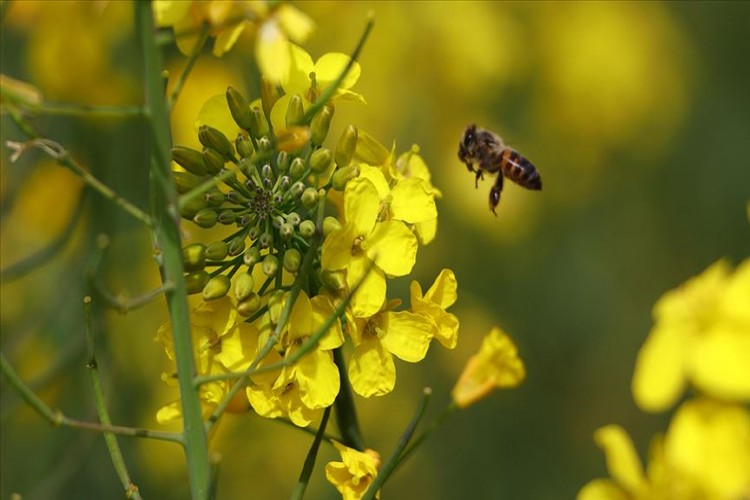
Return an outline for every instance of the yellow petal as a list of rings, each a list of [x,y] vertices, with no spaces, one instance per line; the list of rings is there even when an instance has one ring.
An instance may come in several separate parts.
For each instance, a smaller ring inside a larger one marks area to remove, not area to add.
[[[733,401],[750,401],[750,325],[740,330],[733,329],[736,325],[726,322],[722,322],[714,328],[697,337],[691,347],[690,354],[687,361],[687,369],[690,374],[691,381],[703,392],[718,398]],[[747,306],[750,310],[750,301]]]
[[[643,468],[634,446],[630,437],[624,429],[617,425],[608,425],[597,430],[594,436],[595,443],[604,451],[610,476],[626,491],[632,495],[639,491],[644,482]]]
[[[389,220],[382,223],[378,223],[373,231],[366,239],[366,249],[368,257],[376,262],[377,266],[390,276],[403,276],[410,273],[415,263],[418,244],[416,238],[412,232],[403,222],[396,220]]]
[[[443,309],[446,309],[454,304],[457,299],[457,281],[454,272],[449,269],[443,269],[435,280],[433,284],[426,293],[424,299],[437,304]]]
[[[155,0],[152,4],[156,25],[160,27],[172,26],[188,16],[191,6],[191,2],[172,0]]]
[[[329,234],[325,239],[322,247],[321,264],[324,269],[331,270],[343,269],[347,267],[352,257],[352,246],[356,236],[355,231],[355,226],[348,224]]]
[[[350,381],[355,392],[364,397],[378,396],[386,394],[392,391],[395,384],[396,375],[394,363],[391,354],[384,349],[379,340],[369,335],[364,336],[360,345],[356,347],[351,359],[348,371]]]
[[[232,142],[241,130],[232,117],[227,104],[226,97],[223,93],[211,97],[203,104],[199,112],[195,125],[196,131],[202,125],[208,125],[219,130]]]
[[[392,190],[392,198],[390,206],[390,213],[392,218],[411,223],[423,222],[437,218],[437,210],[435,204],[434,197],[423,180],[414,178],[400,180]]]
[[[405,311],[389,312],[383,315],[384,319],[380,326],[386,332],[382,339],[383,345],[393,354],[404,361],[417,362],[425,358],[432,336],[432,325],[422,316]]]
[[[157,412],[156,418],[158,423],[163,424],[182,418],[181,407],[180,402],[174,402],[160,408]]]
[[[384,165],[390,157],[390,151],[381,144],[374,138],[363,130],[358,130],[358,137],[354,157],[355,161],[375,166]]]
[[[277,22],[272,18],[260,26],[257,37],[255,52],[257,62],[262,75],[275,84],[280,82],[289,74],[290,68],[290,46]]]
[[[382,271],[373,265],[372,268],[365,278],[360,287],[354,295],[350,303],[350,307],[353,313],[357,317],[369,317],[377,313],[381,308],[385,300],[386,294],[386,281]],[[350,290],[359,282],[371,266],[371,262],[366,256],[353,256],[350,261],[347,270],[346,280]]]
[[[292,342],[312,334],[312,305],[306,293],[302,290],[293,306],[289,321],[289,341]]]
[[[309,37],[314,30],[315,26],[313,20],[301,11],[290,4],[281,4],[276,11],[276,16],[283,30],[291,40],[297,43],[304,43]]]
[[[437,217],[435,219],[423,222],[416,223],[414,227],[416,235],[420,244],[422,245],[426,245],[432,242],[436,236],[437,228]]]
[[[354,226],[356,235],[365,236],[371,232],[375,224],[380,207],[380,198],[376,187],[369,179],[357,177],[349,181],[346,186],[344,196],[345,216],[347,223]]]
[[[324,408],[331,405],[339,392],[340,384],[340,378],[338,369],[334,363],[330,352],[314,349],[297,362],[296,378],[300,389],[300,397],[304,405],[311,409]],[[290,349],[290,353],[294,353],[294,349]]]
[[[246,369],[251,363],[258,351],[258,335],[257,326],[245,323],[241,323],[233,327],[229,334],[221,337],[220,347],[221,351],[215,357],[215,361],[219,363],[227,369],[231,371],[241,371]]]
[[[359,165],[360,173],[359,178],[368,179],[376,188],[379,201],[381,200],[385,200],[390,192],[390,187],[380,167],[374,167],[364,164]]]
[[[297,94],[304,96],[307,92],[310,86],[310,80],[309,75],[314,69],[313,61],[309,54],[303,49],[297,45],[289,43],[289,61],[288,70],[281,81],[282,87],[287,95],[292,95]]]
[[[348,55],[340,53],[327,53],[316,62],[314,70],[316,74],[316,79],[321,90],[322,91],[337,79],[351,59]],[[356,83],[360,76],[361,72],[360,66],[356,61],[352,66],[342,81],[339,87],[341,89],[349,89]]]
[[[349,102],[359,104],[367,104],[366,100],[361,94],[353,92],[349,90],[342,90],[340,89],[337,93],[332,99],[336,102]]]
[[[221,57],[232,48],[243,32],[247,24],[246,22],[241,22],[229,28],[224,29],[218,34],[214,43],[212,52],[214,56]]]
[[[579,500],[630,500],[632,497],[627,494],[612,481],[605,479],[594,479],[585,485],[578,493],[576,499]]]
[[[334,307],[329,298],[323,295],[318,295],[311,299],[312,305],[312,310],[314,330],[317,331],[330,316],[334,314]],[[318,348],[322,350],[330,350],[342,346],[344,339],[340,321],[336,320],[319,341]]]
[[[654,412],[665,410],[677,399],[684,389],[685,385],[684,370],[684,359],[685,351],[684,332],[676,328],[657,324],[651,331],[648,338],[638,354],[632,384],[632,392],[636,403],[642,410]]]

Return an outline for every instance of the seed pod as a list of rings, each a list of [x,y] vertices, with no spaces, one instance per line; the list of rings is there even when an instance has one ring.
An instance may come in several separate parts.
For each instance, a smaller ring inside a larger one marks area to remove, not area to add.
[[[230,112],[235,122],[241,129],[249,130],[252,119],[252,115],[247,100],[242,96],[240,92],[230,86],[227,88],[226,97]]]
[[[223,169],[225,162],[224,157],[217,151],[211,148],[205,147],[202,154],[208,173],[213,175],[217,174]]]
[[[287,250],[284,254],[283,259],[283,266],[287,271],[291,273],[295,273],[299,270],[302,258],[300,251],[294,248],[292,248]]]
[[[183,263],[185,271],[196,271],[204,268],[206,256],[206,246],[201,243],[195,243],[182,248]]]
[[[311,140],[312,144],[321,145],[325,139],[329,130],[330,123],[333,115],[333,106],[325,105],[313,116],[310,127],[311,131]]]
[[[334,217],[330,216],[326,216],[323,221],[323,234],[327,237],[331,233],[338,230],[342,227],[340,221]]]
[[[187,171],[198,176],[204,176],[207,172],[207,168],[204,162],[201,152],[187,147],[179,146],[174,146],[171,151],[172,159]]]
[[[208,208],[204,208],[197,213],[192,219],[195,224],[203,228],[210,228],[214,226],[218,220],[218,216],[217,212],[213,209]]]
[[[298,94],[293,94],[290,99],[286,115],[286,127],[288,128],[296,126],[300,126],[304,124],[304,110],[302,97]]]
[[[263,259],[262,266],[262,271],[267,277],[271,277],[275,276],[278,270],[279,264],[278,258],[274,254],[269,254]]]
[[[352,158],[356,148],[358,136],[358,129],[353,125],[348,125],[342,133],[336,146],[334,157],[335,162],[338,167],[348,166]]]
[[[350,165],[342,168],[337,169],[334,173],[332,177],[332,188],[338,191],[343,191],[347,183],[352,179],[359,176],[360,171],[358,166],[354,165]]]
[[[310,220],[305,220],[300,223],[299,227],[299,231],[302,236],[306,239],[312,238],[315,233],[316,229],[315,223]]]
[[[253,276],[247,272],[238,274],[235,278],[234,285],[234,294],[238,302],[241,302],[248,298],[253,292],[255,282]]]
[[[325,148],[320,148],[313,152],[310,158],[310,166],[312,171],[318,174],[320,174],[324,172],[330,167],[333,157],[329,149]]]
[[[229,291],[231,284],[229,277],[225,275],[217,275],[217,276],[210,278],[207,283],[202,292],[203,299],[206,301],[214,300],[225,296]]]
[[[199,127],[198,138],[202,145],[208,148],[214,149],[227,159],[233,158],[233,148],[231,143],[224,133],[217,129],[204,124]]]
[[[206,250],[206,258],[210,260],[217,260],[215,261],[223,260],[228,254],[228,245],[226,242],[219,240],[220,241],[215,241],[209,244]]]
[[[185,282],[186,290],[188,294],[194,294],[202,292],[209,280],[209,274],[203,270],[192,272],[185,275]]]

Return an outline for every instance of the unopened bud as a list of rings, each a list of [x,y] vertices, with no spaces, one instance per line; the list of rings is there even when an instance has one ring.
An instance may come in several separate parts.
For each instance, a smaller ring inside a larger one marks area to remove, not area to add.
[[[259,242],[260,246],[264,249],[269,248],[273,240],[271,233],[266,232],[262,234],[261,234],[259,238]]]
[[[261,100],[263,111],[266,117],[270,119],[272,109],[274,105],[279,98],[279,93],[275,84],[271,82],[268,78],[261,76],[260,86]]]
[[[333,271],[325,269],[321,273],[321,278],[323,282],[326,286],[334,291],[343,291],[346,287],[346,280],[343,271]]]
[[[223,169],[225,162],[224,157],[217,151],[212,148],[205,147],[202,154],[208,173],[213,174],[217,174]]]
[[[317,145],[321,145],[325,139],[329,130],[330,123],[333,115],[333,109],[330,105],[325,105],[313,116],[310,127],[311,131],[311,143]]]
[[[299,227],[299,231],[302,236],[306,239],[312,238],[316,231],[316,227],[314,222],[310,220],[305,220],[300,223]]]
[[[204,270],[200,270],[186,274],[184,280],[185,278],[185,284],[186,290],[188,294],[194,294],[202,292],[202,291],[208,282],[210,277],[208,273]]]
[[[264,165],[263,165],[260,172],[263,179],[270,179],[272,176],[273,172],[272,168],[270,164],[266,164]]]
[[[305,189],[305,184],[300,181],[296,182],[291,186],[290,191],[295,198],[297,198],[301,196]]]
[[[206,301],[214,300],[225,296],[229,291],[231,284],[230,279],[225,275],[217,275],[217,276],[210,278],[207,283],[202,292],[203,299]]]
[[[187,172],[183,172],[175,171],[173,174],[176,190],[179,194],[183,194],[193,189],[202,183],[203,180],[201,178]]]
[[[254,154],[254,150],[251,139],[243,133],[240,133],[235,140],[235,146],[238,153],[242,158],[250,158]]]
[[[269,132],[268,122],[260,109],[254,106],[251,110],[252,117],[249,130],[248,130],[250,134],[254,139],[258,140],[267,135]]]
[[[209,206],[214,207],[218,207],[222,205],[225,200],[226,196],[222,192],[217,189],[213,189],[205,194],[204,198]]]
[[[248,181],[251,185],[247,187],[252,187],[259,177],[259,174],[257,168],[254,163],[247,158],[243,158],[239,163],[239,169],[242,171],[244,175],[248,177]]]
[[[302,258],[300,251],[294,248],[292,248],[287,250],[284,254],[283,259],[283,266],[287,271],[291,273],[295,273],[299,270]]]
[[[279,187],[281,191],[286,191],[289,187],[291,181],[289,176],[283,175],[280,180]]]
[[[354,154],[356,148],[358,136],[358,129],[353,125],[348,125],[344,130],[337,143],[334,156],[334,159],[338,167],[348,166]]]
[[[304,190],[302,194],[301,199],[303,206],[309,209],[314,207],[317,203],[319,199],[318,191],[315,188],[309,187]]]
[[[218,220],[218,215],[216,211],[209,208],[205,208],[196,213],[192,219],[194,223],[203,228],[210,228],[214,226]]]
[[[297,226],[301,223],[301,219],[300,215],[296,212],[291,212],[285,216],[286,221],[293,225],[293,226]]]
[[[249,230],[248,235],[248,237],[253,241],[258,239],[261,234],[261,229],[259,225],[255,225]]]
[[[290,162],[289,154],[285,151],[280,151],[277,157],[277,165],[280,172],[287,172]]]
[[[255,282],[253,276],[249,273],[240,273],[235,278],[233,291],[238,302],[241,302],[248,298],[253,292]]]
[[[358,166],[354,165],[344,167],[337,169],[334,173],[332,177],[332,188],[339,191],[343,191],[347,183],[352,179],[359,176],[360,171]]]
[[[180,214],[182,218],[188,219],[192,219],[202,210],[207,206],[206,201],[201,197],[193,197],[183,204],[180,208]]]
[[[284,222],[280,227],[279,231],[282,238],[286,239],[287,240],[291,239],[294,235],[295,231],[294,232],[294,227],[291,223]]]
[[[228,247],[228,254],[231,256],[236,256],[240,254],[244,251],[245,247],[245,239],[242,235],[234,238],[229,242]]]
[[[243,256],[243,260],[244,264],[251,268],[257,263],[261,260],[260,250],[257,246],[253,246],[246,250]]]
[[[183,263],[185,271],[194,271],[204,268],[206,256],[206,246],[201,243],[195,243],[182,248]]]
[[[338,230],[342,227],[340,221],[334,217],[330,216],[326,216],[323,221],[323,234],[327,237],[331,233]]]
[[[236,221],[237,217],[236,212],[230,209],[226,209],[221,211],[218,215],[218,222],[224,225],[228,225],[232,224]]]
[[[207,172],[207,168],[204,162],[201,152],[187,147],[179,146],[174,146],[171,151],[172,159],[187,171],[198,176],[204,176]]]
[[[286,117],[286,127],[289,128],[302,125],[304,124],[304,110],[302,97],[298,94],[295,94],[291,96],[287,110]]]
[[[263,259],[262,266],[262,271],[267,277],[271,277],[275,276],[278,270],[279,264],[278,258],[274,255],[270,254]]]
[[[213,260],[217,261],[222,260],[228,255],[228,245],[226,242],[219,240],[220,241],[215,241],[209,244],[206,250],[206,259]]]
[[[241,93],[232,87],[228,87],[226,93],[227,103],[231,114],[235,122],[241,129],[249,130],[252,118],[252,114],[247,101]]]
[[[320,148],[313,152],[310,158],[310,166],[312,171],[318,174],[325,172],[331,165],[333,157],[330,150],[326,148]]]
[[[304,160],[301,158],[295,158],[292,162],[290,168],[290,176],[294,179],[300,179],[304,174],[306,170],[306,166]]]
[[[207,148],[214,149],[226,158],[230,160],[233,156],[233,149],[231,143],[224,133],[217,129],[204,124],[200,126],[198,134],[199,141]]]
[[[258,151],[264,153],[270,153],[271,151],[272,146],[270,140],[266,137],[262,137],[262,138],[258,140]]]
[[[298,151],[308,144],[310,137],[310,128],[303,126],[293,126],[277,133],[277,149],[289,153],[293,153]]]
[[[275,324],[277,323],[280,316],[282,310],[285,297],[285,292],[282,290],[275,290],[270,296],[268,300],[268,307],[269,317],[272,323]]]
[[[282,224],[286,223],[284,217],[280,215],[277,215],[272,218],[272,224],[274,228],[279,229],[281,228]]]
[[[260,296],[256,293],[251,293],[246,299],[242,301],[237,304],[237,309],[238,313],[244,317],[249,317],[260,309],[261,305],[261,300]]]

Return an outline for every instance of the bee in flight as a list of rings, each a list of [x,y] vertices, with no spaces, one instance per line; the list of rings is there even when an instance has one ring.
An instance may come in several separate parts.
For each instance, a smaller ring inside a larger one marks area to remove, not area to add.
[[[459,145],[458,158],[465,163],[470,172],[475,172],[475,187],[478,187],[478,181],[483,178],[484,172],[497,173],[497,177],[490,191],[489,200],[490,210],[496,215],[496,210],[503,187],[503,178],[506,177],[525,188],[533,190],[541,190],[542,184],[540,175],[532,163],[513,149],[505,145],[502,139],[496,134],[490,130],[478,128],[473,124],[468,126]]]

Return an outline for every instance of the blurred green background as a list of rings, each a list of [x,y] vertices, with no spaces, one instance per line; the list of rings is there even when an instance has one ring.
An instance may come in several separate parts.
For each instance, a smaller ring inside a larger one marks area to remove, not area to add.
[[[750,84],[749,3],[517,3],[425,2],[302,2],[297,5],[315,20],[318,28],[306,47],[314,58],[331,51],[351,52],[371,10],[377,23],[360,59],[362,75],[354,90],[366,96],[368,105],[339,104],[330,137],[351,122],[401,153],[417,143],[440,189],[438,238],[420,251],[413,277],[394,281],[389,293],[407,298],[410,278],[428,286],[444,266],[456,271],[460,298],[452,310],[462,323],[458,347],[453,352],[433,345],[427,359],[416,366],[398,362],[396,391],[386,397],[357,401],[367,444],[387,456],[408,421],[426,384],[435,391],[427,419],[438,414],[465,362],[493,324],[501,325],[517,343],[529,376],[518,390],[501,392],[452,417],[391,480],[383,491],[386,498],[571,498],[586,481],[606,474],[603,455],[591,440],[595,428],[617,422],[629,430],[643,456],[653,433],[664,431],[668,416],[638,412],[629,393],[635,357],[651,326],[650,309],[660,295],[724,256],[736,263],[748,255]],[[73,417],[96,420],[86,369],[81,299],[87,292],[83,272],[95,234],[105,231],[114,239],[103,279],[112,290],[136,294],[159,283],[147,233],[93,194],[86,215],[62,256],[20,279],[3,280],[0,322],[3,352],[46,401]],[[50,101],[95,104],[141,103],[138,48],[133,36],[130,2],[18,2],[3,3],[0,72],[36,84]],[[52,428],[25,406],[3,380],[1,406],[0,497],[19,491],[26,498],[109,498],[123,495],[100,435]],[[99,361],[114,422],[153,428],[157,409],[175,397],[159,380],[165,357],[153,339],[166,314],[162,302],[124,316],[96,307]],[[308,435],[249,414],[227,417],[211,443],[221,458],[220,498],[284,498],[292,491],[310,442]],[[63,229],[82,189],[77,179],[34,152],[12,165],[2,153],[2,269],[41,247]],[[62,143],[96,175],[141,206],[147,206],[147,158],[145,128],[142,119],[87,119],[44,115],[34,121],[47,136]],[[545,186],[540,194],[506,183],[496,219],[487,209],[488,179],[475,190],[473,178],[456,158],[458,140],[469,122],[492,128],[538,167]],[[252,39],[248,33],[224,59],[202,56],[174,111],[174,143],[195,144],[194,120],[202,102],[232,85],[257,97],[257,71],[251,63]],[[170,444],[120,439],[132,476],[146,498],[185,498],[188,493],[181,451]],[[336,492],[324,481],[322,467],[335,453],[323,447],[309,498],[334,498]],[[186,59],[169,47],[169,71],[177,75]],[[2,116],[2,142],[21,138],[9,120]]]

